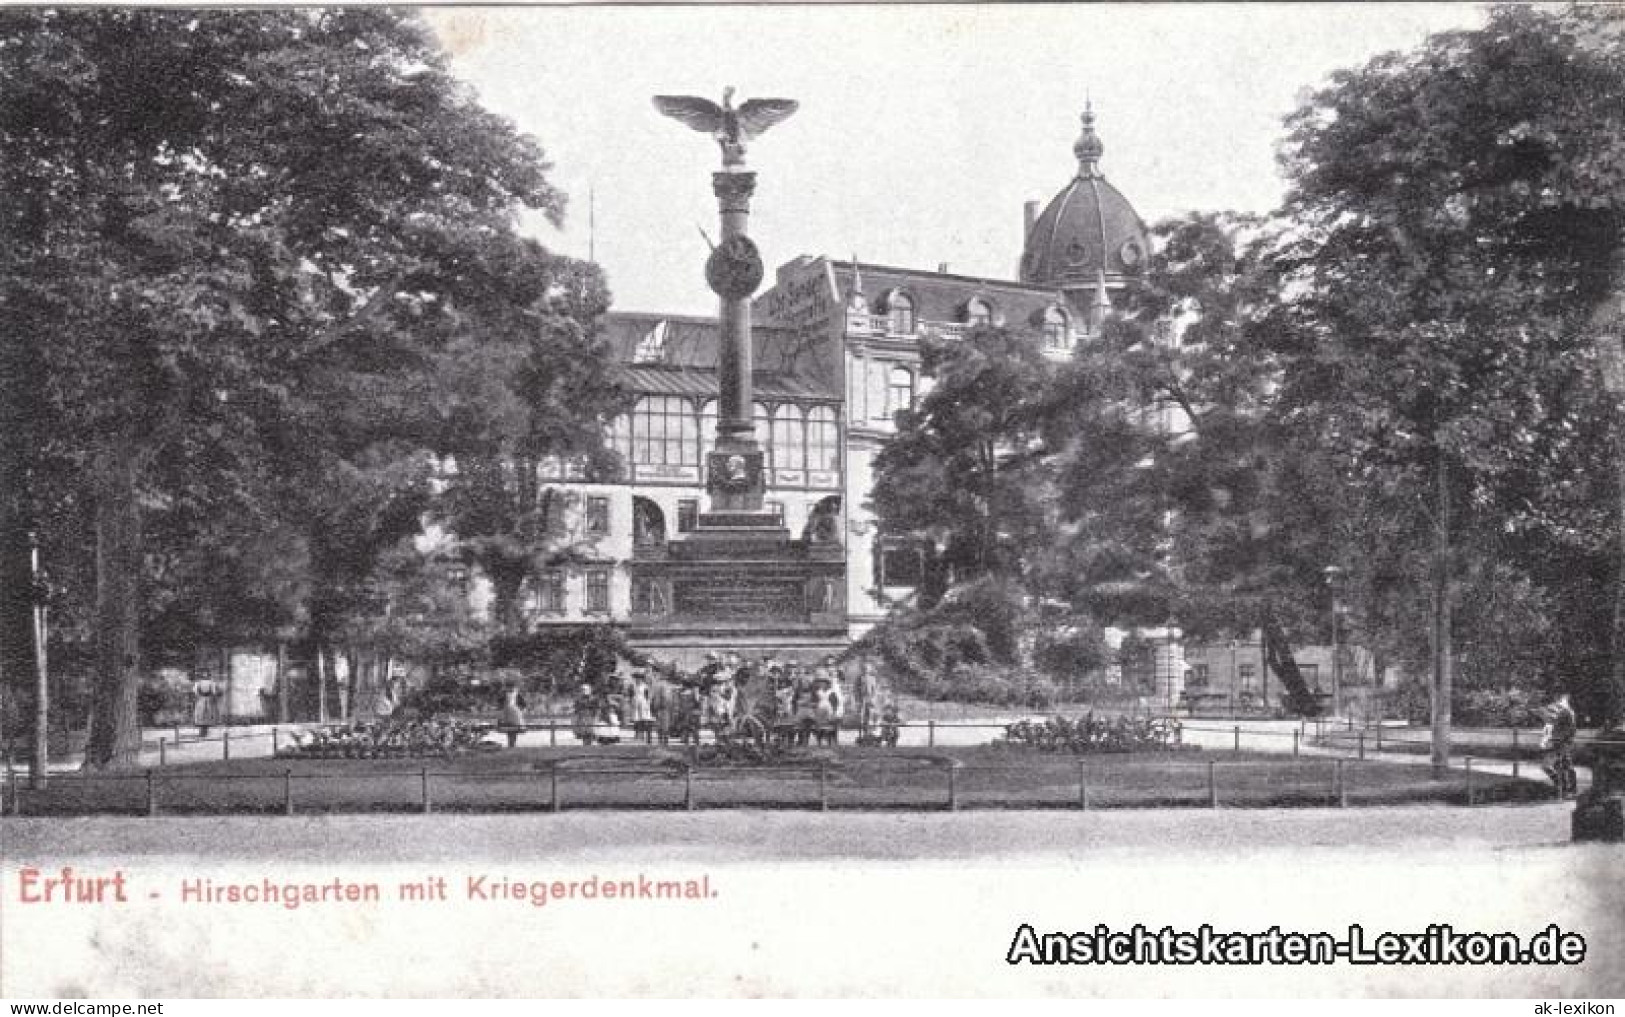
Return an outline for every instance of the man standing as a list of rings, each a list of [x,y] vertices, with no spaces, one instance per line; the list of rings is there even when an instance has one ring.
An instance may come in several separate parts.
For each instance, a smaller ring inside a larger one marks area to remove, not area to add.
[[[1543,768],[1552,781],[1560,797],[1568,797],[1577,794],[1577,776],[1574,768],[1572,747],[1577,733],[1577,718],[1571,704],[1569,694],[1559,695],[1556,701],[1542,711],[1547,721],[1542,733],[1541,746],[1544,755]]]

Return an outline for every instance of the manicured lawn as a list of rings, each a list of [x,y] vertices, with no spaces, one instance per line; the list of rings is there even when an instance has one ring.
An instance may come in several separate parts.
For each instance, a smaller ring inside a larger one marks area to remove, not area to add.
[[[182,765],[114,776],[56,776],[47,791],[21,790],[22,814],[145,813],[153,799],[164,813],[282,812],[291,798],[295,812],[421,811],[427,794],[432,810],[499,811],[549,810],[556,799],[564,809],[697,807],[923,809],[962,808],[1080,808],[1086,797],[1088,807],[1208,807],[1215,792],[1221,806],[1297,806],[1466,801],[1469,776],[1459,769],[1437,782],[1421,767],[1397,763],[1343,761],[1341,793],[1337,760],[1246,752],[1152,752],[1066,756],[1004,746],[891,750],[850,747],[803,751],[772,765],[706,764],[690,769],[681,751],[624,746],[504,749],[446,759],[252,759]],[[1531,801],[1550,795],[1544,782],[1474,772],[1471,778],[1474,801]]]
[[[1503,728],[1480,729],[1474,728],[1455,728],[1451,734],[1451,757],[1456,758],[1469,756],[1482,759],[1510,760],[1516,758],[1526,762],[1539,759],[1541,755],[1540,743],[1541,728]],[[1425,725],[1400,728],[1388,727],[1381,730],[1381,751],[1425,755],[1431,751],[1430,731]],[[1360,731],[1328,730],[1322,744],[1343,748],[1353,747],[1359,741]],[[1577,746],[1583,747],[1597,735],[1595,728],[1579,731]],[[1365,746],[1374,750],[1378,743],[1376,728],[1364,731]]]

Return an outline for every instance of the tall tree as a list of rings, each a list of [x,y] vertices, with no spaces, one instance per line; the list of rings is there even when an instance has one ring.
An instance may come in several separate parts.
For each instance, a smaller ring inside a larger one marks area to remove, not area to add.
[[[588,481],[617,477],[622,463],[603,443],[612,417],[628,407],[625,391],[617,385],[610,354],[597,326],[610,301],[600,271],[594,266],[532,247],[520,251],[513,277],[529,284],[494,307],[486,329],[455,342],[440,360],[447,419],[435,446],[455,464],[436,503],[436,515],[456,536],[460,551],[493,585],[493,612],[499,628],[510,638],[529,628],[522,611],[524,586],[540,568],[582,562],[598,554],[579,525],[581,495],[550,479],[567,470]]]
[[[927,334],[921,340],[923,373],[932,383],[915,408],[898,414],[898,432],[877,455],[871,500],[884,536],[910,540],[921,551],[923,568],[914,602],[890,616],[869,638],[896,669],[918,680],[962,669],[1007,671],[1025,683],[1034,664],[1068,673],[1100,662],[1099,627],[1090,618],[1079,618],[1044,585],[1054,574],[1042,561],[1055,539],[1054,445],[1047,427],[1057,365],[1045,359],[1038,336],[1004,328],[979,328],[961,339]]]
[[[1613,286],[1625,199],[1625,149],[1601,140],[1620,138],[1625,118],[1625,60],[1619,47],[1582,46],[1573,14],[1521,7],[1496,9],[1484,29],[1438,35],[1413,52],[1383,55],[1359,70],[1340,73],[1291,118],[1283,163],[1292,187],[1285,209],[1297,233],[1279,261],[1295,320],[1280,335],[1286,401],[1316,413],[1320,435],[1351,462],[1363,481],[1391,493],[1395,503],[1423,506],[1429,545],[1432,624],[1434,764],[1442,769],[1448,757],[1452,676],[1452,583],[1463,535],[1501,523],[1496,504],[1533,429],[1553,414],[1549,395],[1574,375],[1593,371],[1590,320]],[[1607,696],[1610,713],[1619,710],[1616,692]]]
[[[137,749],[135,694],[141,667],[139,613],[146,507],[162,497],[152,468],[179,447],[196,446],[200,468],[187,477],[199,498],[226,498],[240,478],[235,463],[287,451],[320,429],[287,424],[312,420],[301,400],[331,378],[392,375],[399,366],[424,365],[449,336],[470,327],[463,308],[482,306],[494,274],[480,269],[512,258],[515,211],[525,205],[558,218],[564,206],[535,144],[484,110],[450,76],[428,32],[410,12],[377,8],[238,12],[122,10],[11,10],[0,13],[0,134],[9,236],[0,270],[6,338],[28,337],[27,356],[7,362],[44,401],[30,414],[49,430],[26,430],[7,454],[27,467],[52,448],[72,460],[95,513],[98,666],[87,766],[127,764]]]

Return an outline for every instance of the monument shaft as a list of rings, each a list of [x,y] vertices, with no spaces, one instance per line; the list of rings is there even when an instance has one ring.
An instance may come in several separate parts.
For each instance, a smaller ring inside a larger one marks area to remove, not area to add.
[[[750,297],[721,294],[719,298],[720,351],[719,356],[719,451],[755,451],[753,415],[751,312]],[[749,203],[755,188],[755,172],[714,172],[713,184],[719,207],[721,240],[725,247],[732,238],[748,236]]]

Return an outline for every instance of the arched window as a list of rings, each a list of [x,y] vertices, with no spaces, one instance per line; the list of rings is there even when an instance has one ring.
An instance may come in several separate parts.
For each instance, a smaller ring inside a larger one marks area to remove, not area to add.
[[[673,396],[649,396],[638,400],[632,415],[632,458],[635,463],[650,465],[691,465],[695,463],[698,422],[687,399]]]
[[[803,416],[799,407],[789,404],[782,404],[774,411],[772,429],[773,464],[777,470],[801,470],[805,468],[806,458],[806,443]]]
[[[888,298],[887,304],[888,326],[888,333],[895,335],[909,335],[915,332],[915,308],[913,298],[901,291],[894,291]]]
[[[835,411],[826,406],[817,406],[809,410],[807,416],[807,469],[816,471],[833,472],[840,470],[840,453],[838,429]]]
[[[633,496],[633,543],[636,548],[651,549],[663,546],[666,541],[666,529],[663,511],[655,501],[639,496]]]
[[[1044,312],[1042,326],[1046,349],[1058,350],[1067,349],[1070,345],[1068,314],[1059,306],[1050,306]]]
[[[991,303],[983,298],[977,297],[972,299],[966,304],[965,315],[966,324],[973,328],[983,328],[990,327],[993,323],[993,309]]]
[[[914,396],[914,374],[906,367],[892,367],[888,377],[887,402],[888,416],[902,410],[911,408]]]

